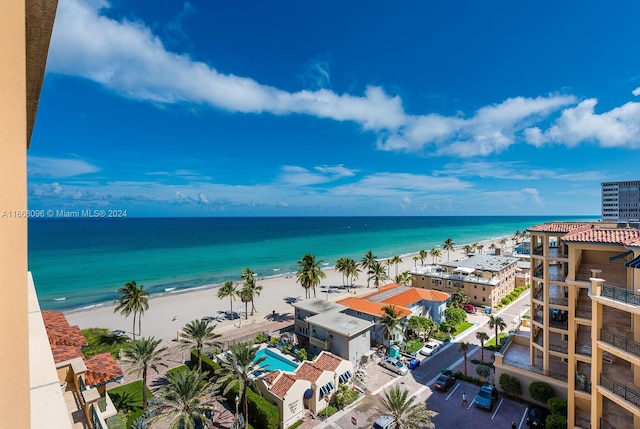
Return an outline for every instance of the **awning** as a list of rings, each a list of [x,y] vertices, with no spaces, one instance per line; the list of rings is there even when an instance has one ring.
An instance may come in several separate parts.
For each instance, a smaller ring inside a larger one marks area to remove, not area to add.
[[[624,253],[613,256],[609,258],[610,262],[623,258],[632,254],[633,254],[633,251],[630,250]]]
[[[475,269],[467,267],[458,267],[452,271],[455,273],[457,272],[461,273],[470,274],[476,271],[475,270]]]
[[[632,260],[625,263],[624,266],[627,267],[633,268],[640,269],[640,255],[638,256]]]

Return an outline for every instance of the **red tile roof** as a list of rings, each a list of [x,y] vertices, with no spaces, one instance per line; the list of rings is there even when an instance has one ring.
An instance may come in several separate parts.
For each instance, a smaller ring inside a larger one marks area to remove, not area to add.
[[[281,372],[280,370],[277,370],[270,372],[263,376],[262,379],[263,380],[267,383],[269,384],[273,383],[276,378],[278,377]]]
[[[383,308],[390,304],[384,303],[380,303],[369,301],[363,298],[350,297],[336,301],[336,303],[343,305],[353,310],[367,314],[380,317],[385,314]],[[395,309],[398,313],[398,317],[401,318],[406,317],[412,313],[409,309],[399,306],[395,306]]]
[[[45,325],[50,344],[62,344],[80,347],[86,347],[88,344],[84,336],[78,326],[68,326],[46,326]]]
[[[593,226],[588,229],[581,229],[573,231],[562,237],[562,240],[566,242],[579,242],[626,245],[640,240],[640,230],[636,229],[620,229],[598,228]]]
[[[343,359],[327,351],[323,351],[316,357],[315,361],[316,365],[321,368],[328,371],[335,371],[341,363],[342,363]]]
[[[383,292],[399,287],[400,285],[396,283],[389,283],[391,284],[384,285],[379,288],[379,290],[375,290],[375,291],[369,294],[359,297],[362,299],[368,299],[377,295]]]
[[[76,358],[82,358],[83,354],[80,347],[70,345],[62,344],[51,344],[51,348],[54,360],[56,364],[70,360]]]
[[[46,327],[51,327],[58,326],[56,327],[65,326],[70,326],[66,318],[63,313],[58,312],[50,310],[44,310],[41,312],[44,323]]]
[[[86,386],[98,386],[122,378],[124,374],[117,362],[109,352],[105,352],[85,359],[85,363],[87,370],[84,374],[84,378]]]
[[[578,228],[589,227],[593,224],[589,223],[579,222],[551,222],[532,227],[527,229],[527,231],[532,232],[539,232],[562,233],[566,233],[574,230]]]
[[[276,381],[271,388],[271,392],[280,398],[284,398],[289,390],[298,379],[295,375],[286,373],[282,373],[280,377],[278,377]]]
[[[443,302],[450,298],[450,296],[447,292],[438,291],[430,289],[415,288],[418,293],[424,300],[436,302]]]
[[[299,378],[310,381],[314,384],[322,374],[324,370],[318,366],[314,363],[310,361],[304,361],[298,368],[295,373]]]

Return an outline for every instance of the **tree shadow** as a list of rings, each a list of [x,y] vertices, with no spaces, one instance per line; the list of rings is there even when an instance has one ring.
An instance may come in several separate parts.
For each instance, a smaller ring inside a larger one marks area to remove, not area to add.
[[[272,312],[272,313],[265,316],[265,319],[269,321],[282,322],[290,321],[294,320],[294,318],[292,314],[288,313],[282,313]]]
[[[300,297],[292,297],[288,296],[290,297],[285,297],[284,300],[286,303],[291,305],[292,304],[299,301],[300,299]]]

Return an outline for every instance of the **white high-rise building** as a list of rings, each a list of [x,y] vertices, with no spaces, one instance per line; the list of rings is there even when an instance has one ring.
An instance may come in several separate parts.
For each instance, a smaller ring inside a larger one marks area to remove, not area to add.
[[[602,221],[627,221],[640,219],[640,181],[624,181],[620,182],[601,182],[602,198],[601,202],[602,206]]]

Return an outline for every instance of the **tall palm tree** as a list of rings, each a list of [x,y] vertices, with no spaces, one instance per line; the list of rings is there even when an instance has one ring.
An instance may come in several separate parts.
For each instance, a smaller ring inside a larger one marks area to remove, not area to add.
[[[153,336],[132,341],[125,346],[121,351],[120,357],[121,361],[128,365],[127,373],[130,374],[142,375],[143,388],[142,395],[142,401],[143,409],[146,410],[147,404],[147,380],[148,370],[151,369],[158,373],[158,367],[165,367],[167,366],[163,361],[167,351],[167,346],[160,346],[162,340],[156,340]]]
[[[463,251],[464,249],[465,254],[469,255],[473,250],[473,246],[468,244],[463,246]]]
[[[469,343],[465,342],[459,343],[459,347],[458,352],[463,353],[464,361],[464,370],[465,378],[467,375],[467,354],[469,350]]]
[[[420,250],[419,255],[418,254],[422,266],[424,265],[424,261],[428,256],[428,252],[425,250]]]
[[[255,297],[259,297],[263,287],[257,284],[255,277],[255,273],[248,268],[244,268],[240,278],[244,282],[244,286],[243,290],[246,289],[245,294],[250,297],[250,301],[252,306],[251,315],[254,316],[254,311],[257,311],[255,307],[254,302]]]
[[[506,247],[507,239],[506,237],[503,237],[499,242],[501,246],[502,251],[506,251]]]
[[[352,286],[355,279],[358,279],[359,275],[359,271],[357,263],[354,258],[347,258],[346,263],[346,270],[347,280],[351,279],[350,286]]]
[[[396,276],[394,280],[397,284],[408,286],[411,282],[413,278],[413,277],[409,271],[405,271],[397,275]]]
[[[342,275],[342,279],[343,287],[348,282],[347,267],[347,259],[349,258],[341,257],[336,260],[335,266],[335,270],[341,273]],[[345,282],[345,278],[347,279]]]
[[[375,260],[369,267],[368,276],[369,274],[368,281],[369,285],[370,280],[374,279],[374,286],[379,289],[381,285],[381,282],[385,281],[388,277],[386,272],[383,266],[379,261]]]
[[[265,357],[256,358],[258,348],[254,347],[250,341],[243,343],[238,343],[231,346],[224,361],[221,362],[220,376],[217,382],[217,386],[225,386],[223,392],[226,395],[230,389],[237,387],[241,398],[245,429],[248,429],[248,409],[247,392],[249,381],[249,377],[260,365],[264,361]]]
[[[417,261],[421,259],[420,258],[418,255],[414,255],[416,256],[413,256],[414,263],[414,267],[417,267]],[[422,263],[421,265],[423,265]]]
[[[231,319],[235,318],[234,317],[233,308],[233,302],[238,296],[237,285],[230,281],[226,281],[218,290],[217,295],[218,299],[223,299],[229,296],[230,302],[230,311]]]
[[[380,319],[377,323],[386,329],[383,335],[383,339],[388,338],[390,341],[395,340],[396,333],[399,329],[401,333],[404,337],[404,332],[401,331],[402,325],[399,318],[399,313],[393,305],[388,305],[382,308],[383,312]]]
[[[185,370],[167,374],[168,385],[162,386],[157,394],[158,404],[151,408],[157,415],[151,420],[152,424],[160,420],[168,421],[168,429],[185,429],[208,428],[213,427],[211,417],[216,410],[216,387],[207,380],[209,374],[191,370]]]
[[[238,295],[240,298],[241,302],[245,304],[245,320],[249,319],[248,318],[248,305],[251,301],[253,296],[253,294],[252,290],[249,285],[245,284],[242,288],[238,293]]]
[[[306,297],[309,298],[309,289],[313,288],[314,298],[316,297],[316,287],[321,284],[321,279],[325,278],[326,274],[322,270],[319,265],[323,260],[316,261],[315,256],[309,253],[303,256],[301,260],[297,261],[297,265],[301,268],[296,272],[297,280],[305,289]]]
[[[377,257],[373,254],[374,253],[370,250],[365,253],[365,254],[361,260],[360,263],[361,268],[367,272],[369,272],[371,268],[371,266],[377,259]],[[369,282],[370,278],[368,278],[367,283],[367,288],[368,286],[369,288],[370,284]]]
[[[481,345],[481,359],[483,363],[484,361],[484,344],[488,339],[489,341],[489,337],[485,332],[479,331],[477,332],[476,333],[476,338],[480,341]]]
[[[381,405],[381,411],[393,417],[396,429],[421,429],[425,427],[430,428],[434,428],[431,418],[437,414],[427,409],[426,404],[418,401],[416,396],[409,396],[409,391],[405,388],[401,388],[398,384],[387,390],[385,390],[383,394],[377,395]]]
[[[507,327],[506,323],[502,318],[498,316],[490,315],[489,318],[489,322],[488,324],[489,328],[495,329],[495,338],[496,350],[498,350],[500,346],[500,344],[498,334],[498,330],[502,331]]]
[[[480,253],[481,254],[483,254],[484,244],[479,244],[476,246]]]
[[[114,302],[118,305],[114,309],[114,313],[119,312],[127,317],[133,312],[133,325],[132,334],[134,341],[136,334],[135,329],[136,321],[136,317],[138,317],[138,334],[141,334],[141,319],[143,314],[149,308],[148,301],[149,293],[145,291],[143,286],[138,287],[135,281],[125,283],[124,287],[118,289],[117,292],[122,295]]]
[[[495,242],[492,242],[489,247],[489,249],[493,250],[495,254],[495,249],[497,248],[497,244],[496,246]]]
[[[451,238],[447,238],[444,242],[443,246],[443,250],[446,251],[447,251],[448,257],[448,262],[449,260],[450,252],[454,250],[455,250],[455,244]]]
[[[220,346],[217,340],[221,335],[215,332],[216,325],[211,325],[209,320],[198,320],[196,319],[187,324],[183,329],[179,340],[180,346],[184,349],[190,349],[195,348],[198,352],[198,372],[202,372],[202,361],[201,357],[203,347],[209,347]]]
[[[392,259],[389,258],[384,261],[384,265],[385,264],[387,268],[386,269],[386,273],[388,278],[391,278],[390,273],[390,269],[393,264],[393,263]]]
[[[398,265],[402,263],[403,261],[400,257],[400,256],[395,255],[397,256],[394,256],[390,259],[391,263],[395,265],[395,276],[398,276]]]
[[[432,264],[435,265],[435,260],[436,258],[440,259],[442,255],[442,251],[440,249],[432,248],[429,253],[429,254],[432,258]]]

